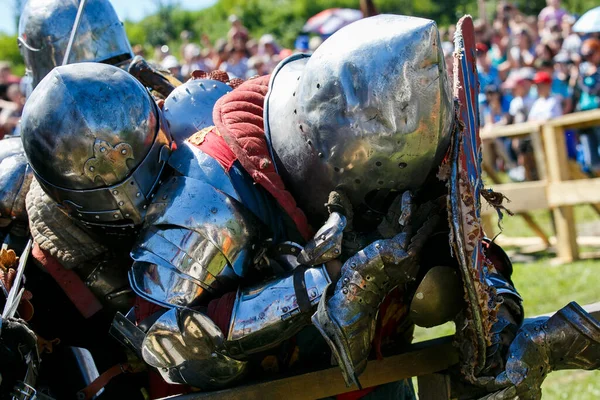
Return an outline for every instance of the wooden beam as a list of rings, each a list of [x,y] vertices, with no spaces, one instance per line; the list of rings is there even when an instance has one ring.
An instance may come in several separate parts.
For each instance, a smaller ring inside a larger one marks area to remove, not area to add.
[[[575,161],[571,160],[569,162],[569,168],[571,175],[571,179],[585,179],[585,180],[597,177],[593,172],[591,176],[585,173],[581,170],[581,166]],[[600,203],[589,204],[599,216],[600,214]]]
[[[553,207],[568,206],[581,204],[596,203],[600,203],[600,178],[593,178],[595,179],[575,180],[549,183],[547,192],[548,206]]]
[[[582,128],[598,126],[600,123],[600,109],[594,109],[596,110],[585,111],[568,114],[549,120],[546,124],[555,127],[570,128]]]
[[[421,399],[445,399],[450,398],[450,381],[446,376],[436,373],[445,370],[458,363],[458,350],[452,346],[452,335],[441,338],[418,343],[409,347],[405,353],[388,357],[380,361],[369,361],[366,370],[360,377],[360,381],[364,388],[411,378],[415,376],[419,377],[419,394]],[[337,366],[319,371],[268,381],[249,383],[245,385],[225,390],[209,392],[197,392],[169,397],[161,400],[220,400],[224,399],[233,400],[260,400],[265,399],[310,400],[332,396],[357,390],[355,386],[347,389]],[[595,318],[600,320],[600,302],[582,307]]]
[[[540,130],[540,124],[536,122],[526,122],[524,123],[508,125],[498,125],[494,126],[490,129],[482,129],[480,133],[482,140],[488,140],[497,138],[508,137],[512,137],[527,136],[532,133]]]
[[[226,390],[202,393],[198,392],[174,397],[178,400],[205,400],[210,399],[247,400],[278,399],[293,400],[310,400],[338,395],[344,393],[357,390],[356,387],[347,388],[343,380],[339,367],[334,367],[323,370],[275,380],[250,384]],[[376,360],[369,361],[367,368],[360,377],[361,385],[366,388],[410,378],[416,376],[427,375],[444,370],[458,362],[458,350],[451,345],[452,337],[446,337],[412,345],[407,352],[399,355],[387,357],[380,361]]]
[[[511,183],[493,185],[489,186],[495,191],[504,194],[510,201],[505,204],[507,209],[511,210],[514,213],[518,213],[530,211],[538,209],[548,209],[549,205],[546,196],[546,191],[547,181],[529,181],[531,182]],[[491,213],[496,212],[490,207],[486,205],[482,209],[482,213]]]
[[[564,181],[569,180],[570,176],[568,165],[568,160],[565,141],[564,128],[549,123],[543,126],[543,133],[546,152],[548,180],[551,183],[558,183]],[[570,262],[579,258],[578,249],[576,239],[576,232],[573,209],[572,206],[561,206],[553,208],[554,222],[558,241],[557,246],[557,256],[565,262]]]
[[[536,221],[526,212],[519,212],[515,214],[520,216],[534,233],[543,240],[548,248],[550,244],[548,237]],[[482,215],[482,224],[484,228],[484,231],[489,237],[493,237],[495,231],[492,214],[483,212]],[[492,168],[488,164],[483,164],[483,168],[490,180],[496,184],[500,184],[500,179]]]

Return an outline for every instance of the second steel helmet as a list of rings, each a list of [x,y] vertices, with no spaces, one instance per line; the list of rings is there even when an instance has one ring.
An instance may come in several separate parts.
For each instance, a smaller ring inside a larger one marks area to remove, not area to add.
[[[32,78],[32,83],[34,87],[55,67],[62,64],[79,6],[80,0],[30,0],[25,4],[20,18],[18,30],[18,38],[20,49],[25,61],[27,72]],[[88,0],[83,11],[80,24],[69,56],[68,63],[86,62],[101,62],[115,65],[132,58],[133,54],[123,26],[109,0]]]
[[[32,93],[23,111],[21,136],[25,152],[35,175],[45,192],[70,216],[88,225],[113,226],[138,225],[142,223],[146,209],[171,152],[171,137],[164,127],[163,115],[147,90],[135,78],[117,67],[95,63],[78,63],[55,68],[44,78]]]

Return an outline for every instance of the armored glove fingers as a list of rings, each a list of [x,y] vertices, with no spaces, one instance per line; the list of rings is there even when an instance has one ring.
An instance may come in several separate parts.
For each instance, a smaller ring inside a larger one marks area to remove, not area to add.
[[[504,389],[483,398],[487,400],[505,400],[517,398],[521,400],[537,400],[541,398],[541,385],[548,373],[554,370],[569,369],[584,369],[588,370],[600,368],[600,324],[576,303],[572,302],[549,318],[539,318],[523,325],[509,349],[509,353],[505,371],[498,375],[495,380],[488,385],[489,390]]]
[[[360,387],[357,376],[365,369],[374,335],[378,309],[387,294],[394,288],[414,280],[418,270],[417,256],[418,252],[433,229],[437,225],[438,217],[434,216],[429,219],[410,241],[408,235],[410,225],[405,226],[405,231],[389,239],[375,241],[353,256],[342,266],[341,276],[329,297],[322,296],[317,312],[312,317],[313,324],[317,327],[328,343],[340,366],[347,385],[355,384]]]

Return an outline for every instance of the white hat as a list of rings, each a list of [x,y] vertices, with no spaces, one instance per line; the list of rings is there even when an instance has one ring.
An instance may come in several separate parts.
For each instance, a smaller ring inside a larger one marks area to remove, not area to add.
[[[161,64],[162,67],[166,69],[176,68],[180,66],[180,64],[176,57],[172,55],[168,55],[170,56],[165,57]]]

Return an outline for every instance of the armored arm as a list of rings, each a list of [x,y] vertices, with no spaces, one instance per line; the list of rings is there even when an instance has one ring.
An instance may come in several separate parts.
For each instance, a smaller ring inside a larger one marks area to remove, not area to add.
[[[21,142],[20,138],[11,138],[0,141],[0,227],[5,228],[13,222],[20,222],[26,225],[27,221],[27,215],[25,203],[25,199],[32,177],[32,173],[27,161]]]
[[[330,281],[324,265],[307,268],[294,262],[300,251],[299,246],[288,243],[269,248],[264,239],[262,223],[238,201],[232,187],[222,184],[216,189],[216,175],[206,176],[201,179],[178,176],[164,183],[148,209],[147,224],[132,252],[134,264],[130,272],[131,286],[140,297],[167,308],[145,331],[135,331],[140,338],[138,353],[150,365],[156,368],[168,383],[188,384],[205,390],[222,387],[242,377],[246,370],[248,356],[276,346],[310,323],[310,317]],[[265,276],[267,266],[276,271],[288,271],[257,284],[247,284],[256,275]],[[215,309],[207,306],[211,300],[222,304]]]

